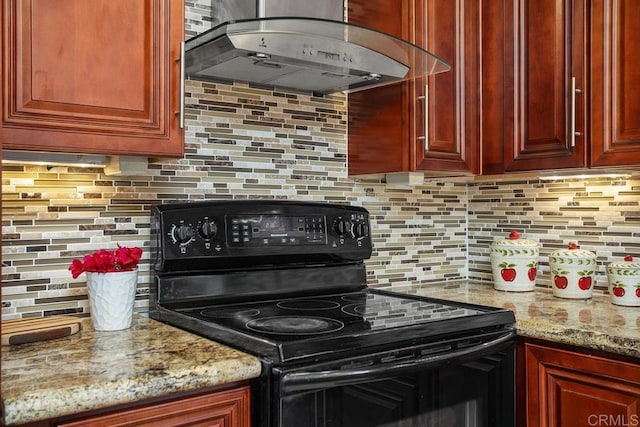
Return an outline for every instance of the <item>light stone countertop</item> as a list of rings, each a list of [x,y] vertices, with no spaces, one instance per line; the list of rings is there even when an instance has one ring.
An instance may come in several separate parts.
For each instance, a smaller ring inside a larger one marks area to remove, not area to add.
[[[169,394],[199,389],[258,377],[262,371],[259,359],[206,339],[139,315],[134,315],[132,327],[123,331],[102,332],[93,330],[90,318],[82,321],[82,331],[69,337],[38,343],[2,347],[1,374],[1,393],[5,425],[21,424]]]
[[[89,319],[83,320],[83,330],[76,335],[53,341],[2,348],[2,400],[6,425],[30,422],[164,395],[174,392],[191,390],[254,378],[260,375],[261,367],[259,359],[209,340],[135,314],[132,328],[123,331],[95,332]],[[463,302],[511,309],[515,312],[518,335],[636,357],[640,360],[640,307],[622,307],[611,304],[607,295],[595,295],[591,300],[568,300],[554,297],[550,290],[541,289],[531,292],[507,292],[494,290],[491,284],[479,283],[454,282],[446,284],[434,284],[415,287],[394,287],[392,291]]]
[[[609,296],[600,294],[586,300],[573,300],[554,297],[550,289],[537,289],[531,292],[508,292],[495,290],[491,284],[478,283],[455,282],[446,285],[436,284],[417,287],[393,288],[393,291],[410,293],[430,297],[510,309],[515,313],[518,335],[535,338],[623,355],[637,357],[640,364],[640,307],[625,307],[612,304]]]

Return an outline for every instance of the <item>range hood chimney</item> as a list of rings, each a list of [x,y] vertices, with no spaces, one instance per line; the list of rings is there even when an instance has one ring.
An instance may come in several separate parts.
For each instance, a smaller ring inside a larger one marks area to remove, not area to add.
[[[185,47],[185,74],[195,80],[240,81],[281,88],[324,94],[341,91],[353,92],[450,70],[448,64],[436,56],[408,42],[384,33],[344,22],[344,0],[215,0],[213,8],[214,28],[187,41]]]

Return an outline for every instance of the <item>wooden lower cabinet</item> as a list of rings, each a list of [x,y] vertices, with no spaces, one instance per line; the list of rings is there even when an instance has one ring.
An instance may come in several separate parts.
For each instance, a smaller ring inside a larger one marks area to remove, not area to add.
[[[519,397],[518,426],[539,427],[635,426],[640,426],[640,358],[637,363],[631,358],[608,357],[604,355],[595,355],[557,347],[544,343],[521,341],[518,347],[518,389]]]
[[[198,426],[217,427],[250,427],[250,390],[249,385],[235,388],[174,400],[125,409],[99,415],[74,418],[66,421],[52,423],[52,425],[60,427],[77,427],[84,426],[99,427],[116,426],[123,427],[132,426],[141,427],[145,426],[154,427]]]

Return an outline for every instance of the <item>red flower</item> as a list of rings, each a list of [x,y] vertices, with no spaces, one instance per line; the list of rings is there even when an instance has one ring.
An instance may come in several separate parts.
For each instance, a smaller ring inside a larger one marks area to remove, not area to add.
[[[122,270],[129,270],[134,269],[137,265],[142,255],[142,250],[137,247],[132,248],[118,247],[119,248],[115,251],[116,263],[120,265]]]
[[[74,259],[69,267],[69,269],[74,279],[84,272],[95,272],[102,273],[122,271],[130,271],[136,268],[142,256],[142,250],[137,247],[130,248],[118,246],[117,250],[109,250],[101,249],[90,255],[85,255],[82,261],[78,259]]]
[[[80,276],[83,272],[83,262],[77,259],[74,259],[71,264],[69,268],[71,272],[74,279]]]

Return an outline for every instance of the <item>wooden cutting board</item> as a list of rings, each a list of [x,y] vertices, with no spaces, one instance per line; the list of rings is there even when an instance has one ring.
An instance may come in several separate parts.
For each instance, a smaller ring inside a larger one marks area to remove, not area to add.
[[[1,326],[1,337],[2,345],[22,344],[55,339],[65,337],[77,333],[81,328],[81,318],[66,316],[56,316],[54,317],[28,319],[21,319],[2,321]]]

